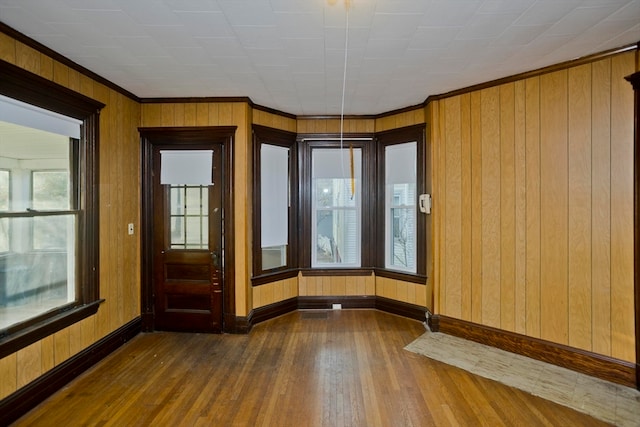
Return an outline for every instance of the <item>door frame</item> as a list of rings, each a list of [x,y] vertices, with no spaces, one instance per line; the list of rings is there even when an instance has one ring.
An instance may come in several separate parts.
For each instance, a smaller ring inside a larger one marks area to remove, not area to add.
[[[140,222],[141,256],[141,309],[142,331],[155,331],[153,259],[153,238],[154,234],[153,217],[153,150],[156,145],[173,145],[177,148],[183,145],[198,143],[217,143],[223,146],[223,163],[224,171],[223,194],[222,263],[223,298],[222,332],[236,332],[235,287],[235,265],[233,183],[233,149],[236,126],[208,126],[204,127],[138,127],[141,140],[141,218]]]

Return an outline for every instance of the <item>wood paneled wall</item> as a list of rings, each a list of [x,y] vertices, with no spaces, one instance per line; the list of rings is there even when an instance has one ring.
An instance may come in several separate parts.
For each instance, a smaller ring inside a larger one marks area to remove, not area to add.
[[[308,276],[300,275],[299,280],[299,296],[354,296],[375,295],[375,279],[373,275],[365,276]]]
[[[252,307],[252,292],[247,291],[250,289],[252,235],[251,231],[252,205],[252,164],[251,133],[252,111],[247,102],[213,102],[191,103],[168,103],[148,103],[142,105],[142,127],[205,126],[238,126],[235,135],[233,152],[234,166],[233,188],[234,194],[235,284],[236,316],[246,316]]]
[[[435,309],[437,313],[590,351],[628,361],[635,361],[633,290],[633,90],[623,77],[635,72],[635,52],[629,52],[598,61],[436,101],[427,109],[431,126],[434,159]]]
[[[100,296],[106,300],[100,307],[97,314],[47,337],[0,360],[0,399],[7,396],[140,315],[140,242],[138,233],[132,236],[127,235],[127,223],[134,223],[135,230],[139,230],[140,173],[139,168],[139,138],[137,130],[140,119],[140,107],[138,103],[0,32],[0,58],[59,84],[102,102],[107,106],[100,113],[100,173],[99,177],[100,207]]]
[[[253,307],[254,309],[290,299],[298,296],[298,277],[295,277],[277,281],[259,286],[253,288]]]
[[[321,118],[299,118],[297,121],[297,133],[302,134],[325,134],[329,133],[338,134],[340,133],[340,118],[329,118],[325,119]],[[373,119],[345,118],[342,126],[343,128],[343,133],[373,133],[375,130],[375,122]]]

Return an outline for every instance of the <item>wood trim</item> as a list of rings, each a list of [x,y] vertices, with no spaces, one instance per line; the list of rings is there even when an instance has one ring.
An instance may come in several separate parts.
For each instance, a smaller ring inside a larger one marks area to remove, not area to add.
[[[382,311],[417,320],[424,322],[427,318],[427,311],[426,307],[416,305],[383,297],[376,296],[376,303],[375,308]]]
[[[376,308],[376,296],[299,296],[297,307],[299,309],[332,309],[332,304],[341,304],[343,309],[365,308],[372,309]]]
[[[375,271],[371,268],[357,268],[351,269],[345,268],[343,269],[339,268],[331,269],[309,268],[301,268],[300,273],[304,276],[370,276]]]
[[[62,64],[94,80],[135,101],[140,102],[140,99],[132,93],[86,68],[74,62],[44,45],[34,40],[29,37],[5,24],[0,21],[0,32],[5,34],[11,37],[17,41],[26,45]]]
[[[571,60],[545,67],[505,77],[455,90],[441,94],[435,95],[431,95],[423,102],[423,107],[433,101],[460,95],[481,90],[538,76],[601,60],[626,52],[635,50],[639,48],[640,42],[617,48]]]
[[[281,301],[257,308],[252,310],[250,328],[255,324],[295,311],[298,307],[298,297],[294,297],[289,299]]]
[[[636,375],[636,388],[640,391],[640,72],[637,72],[625,78],[632,84],[634,91],[634,302],[635,324],[635,345],[636,363],[635,367]]]
[[[138,334],[141,329],[141,318],[136,318],[116,330],[74,356],[70,358],[30,383],[0,401],[0,425],[8,425],[16,420],[82,373]]]
[[[252,286],[255,287],[266,284],[272,283],[278,281],[295,277],[299,274],[299,269],[295,268],[275,272],[262,274],[258,276],[254,276],[251,278]]]
[[[105,300],[99,300],[80,306],[71,308],[41,322],[36,322],[32,326],[19,330],[0,339],[0,359],[14,353],[18,350],[55,333],[71,325],[97,313],[99,306]]]
[[[156,98],[142,98],[138,100],[142,104],[155,104],[188,103],[247,103],[252,105],[252,100],[248,97],[160,97]]]
[[[298,117],[294,114],[289,113],[278,110],[268,107],[257,104],[251,104],[253,109],[280,116],[287,118],[296,120]]]
[[[440,315],[433,315],[430,320],[430,324],[439,324],[439,328],[433,330],[462,338],[549,363],[629,387],[636,387],[636,369],[633,363],[628,362],[579,349],[515,333]]]
[[[427,280],[427,276],[423,274],[406,273],[398,271],[390,270],[382,268],[376,268],[374,271],[376,277],[383,277],[417,284],[422,285],[426,285]]]

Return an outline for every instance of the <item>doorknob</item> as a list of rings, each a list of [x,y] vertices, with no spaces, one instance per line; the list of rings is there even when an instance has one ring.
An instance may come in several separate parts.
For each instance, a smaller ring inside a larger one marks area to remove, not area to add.
[[[216,267],[220,266],[219,265],[219,256],[217,252],[211,252],[211,256],[213,265]]]

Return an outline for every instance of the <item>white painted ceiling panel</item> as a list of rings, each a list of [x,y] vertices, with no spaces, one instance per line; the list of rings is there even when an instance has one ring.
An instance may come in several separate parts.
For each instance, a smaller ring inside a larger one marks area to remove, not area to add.
[[[423,102],[430,95],[434,95],[638,42],[640,38],[640,0],[350,0],[348,11],[345,0],[0,0],[0,21],[30,37],[140,97],[246,96],[259,104],[297,115],[340,114],[346,44],[347,60],[345,114],[377,114]]]

